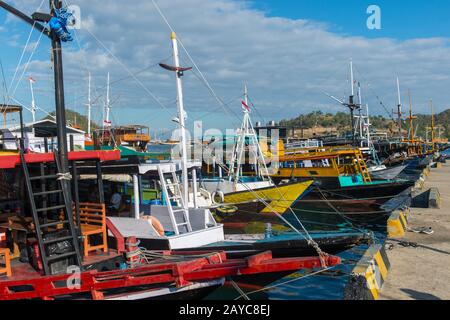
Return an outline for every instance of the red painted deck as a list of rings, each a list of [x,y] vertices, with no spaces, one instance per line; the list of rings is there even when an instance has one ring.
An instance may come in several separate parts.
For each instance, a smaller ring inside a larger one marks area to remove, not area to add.
[[[90,294],[91,299],[105,299],[107,290],[128,288],[132,293],[137,286],[158,286],[163,288],[170,284],[175,284],[177,288],[185,287],[193,283],[228,277],[256,274],[286,272],[320,267],[321,263],[318,257],[273,259],[271,252],[266,252],[243,259],[234,259],[228,260],[224,252],[210,252],[207,257],[203,251],[201,258],[196,252],[186,253],[181,256],[174,256],[177,260],[160,259],[150,264],[146,264],[134,269],[118,270],[103,272],[89,271],[80,274],[81,282],[79,289],[66,286],[70,275],[42,276],[34,277],[25,269],[21,269],[22,274],[15,277],[30,276],[26,279],[7,279],[0,282],[0,300],[11,300],[37,298],[44,299],[52,299],[59,296],[75,295],[81,293]],[[341,262],[340,258],[335,256],[328,256],[326,260],[328,266],[333,266]],[[16,287],[27,287],[27,290],[15,291]]]
[[[120,160],[120,151],[118,150],[109,151],[99,150],[93,151],[76,151],[68,153],[68,157],[70,161],[95,160],[105,161],[109,161]],[[25,161],[28,163],[33,163],[54,162],[54,153],[29,153],[25,155]],[[0,169],[13,169],[21,163],[19,154],[15,155],[7,154],[9,155],[0,155]]]
[[[3,281],[19,281],[36,279],[43,278],[42,274],[35,269],[28,263],[22,263],[17,259],[11,260],[12,270],[12,276],[8,278],[0,276],[0,283]],[[110,250],[109,253],[96,253],[84,258],[83,266],[95,264],[109,260],[121,255],[114,250]]]

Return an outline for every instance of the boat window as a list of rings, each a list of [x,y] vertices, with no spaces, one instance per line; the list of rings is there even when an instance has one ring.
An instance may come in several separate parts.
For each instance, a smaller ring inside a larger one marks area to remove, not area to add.
[[[299,168],[304,168],[305,166],[304,162],[302,161],[297,161],[296,163],[296,167]]]

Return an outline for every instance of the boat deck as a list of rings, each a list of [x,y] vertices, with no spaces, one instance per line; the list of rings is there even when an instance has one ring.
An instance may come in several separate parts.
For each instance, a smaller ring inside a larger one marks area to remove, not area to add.
[[[5,281],[16,281],[34,279],[41,278],[42,274],[38,271],[29,263],[20,262],[18,258],[11,261],[12,273],[12,277],[0,276],[0,282]],[[122,255],[115,250],[109,250],[109,253],[103,253],[101,252],[92,254],[84,259],[83,264],[84,267],[93,266],[98,266],[101,271],[102,264],[119,259]]]
[[[112,151],[104,151],[96,150],[94,151],[78,151],[68,152],[68,159],[71,161],[95,160],[104,161],[112,161],[120,159],[120,151],[116,150]],[[21,162],[19,153],[0,153],[0,169],[12,169],[17,167]],[[33,163],[54,162],[54,153],[29,153],[25,155],[25,161],[28,163]]]

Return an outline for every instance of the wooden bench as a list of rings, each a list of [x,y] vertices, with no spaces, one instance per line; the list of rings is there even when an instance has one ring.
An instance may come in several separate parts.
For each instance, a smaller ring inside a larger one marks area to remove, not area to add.
[[[10,257],[10,250],[6,248],[0,248],[0,258],[3,258],[4,262],[3,261],[4,267],[0,267],[0,276],[6,274],[7,277],[11,277],[12,275]]]
[[[102,249],[104,253],[108,252],[107,238],[106,219],[106,209],[105,204],[89,203],[80,203],[80,227],[83,238],[84,246],[84,256],[88,256],[90,252]],[[102,240],[102,244],[98,245],[91,245],[90,237],[94,235],[101,235]]]

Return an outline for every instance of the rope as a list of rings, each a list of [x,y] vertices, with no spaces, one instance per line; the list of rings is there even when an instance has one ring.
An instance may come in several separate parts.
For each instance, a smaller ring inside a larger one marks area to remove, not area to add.
[[[258,290],[252,291],[246,294],[246,296],[271,289],[272,289],[291,283],[322,273],[330,270],[334,268],[336,268],[336,266],[331,266],[333,267],[329,267],[325,268],[313,273],[297,278],[293,279],[280,283],[271,286],[267,286],[263,288]],[[237,300],[241,298],[243,296],[241,295],[234,299],[235,300]]]
[[[246,300],[249,301],[251,300],[248,296],[237,284],[234,280],[230,279],[229,281],[236,291],[240,294],[239,298],[242,297]]]
[[[138,84],[156,101],[164,110],[168,111],[169,109],[157,98],[153,92],[148,89],[136,76],[131,70],[114,55],[89,29],[85,29],[103,48],[114,60],[123,67]]]
[[[377,239],[374,233],[371,231],[364,230],[360,228],[357,226],[355,226],[351,219],[350,219],[337,210],[325,196],[319,188],[319,191],[324,200],[326,201],[330,208],[331,208],[344,219],[344,220],[352,225],[352,227],[359,231],[363,233],[369,233],[373,241],[377,240]]]
[[[58,173],[56,174],[57,176],[57,180],[61,181],[62,180],[71,181],[72,179],[72,175],[69,173]]]
[[[44,30],[43,29],[40,33],[40,34],[35,46],[32,51],[27,61],[19,78],[13,91],[11,95],[14,96],[20,84],[20,82],[24,76],[25,72],[27,71],[33,57],[39,45],[42,38],[42,36],[44,32]]]
[[[307,230],[292,210],[291,206],[289,208],[294,215],[294,216],[303,230],[305,234],[302,233],[296,228],[286,219],[280,214],[273,209],[273,207],[262,198],[253,190],[244,183],[242,183],[245,188],[251,193],[255,195],[263,204],[284,222],[294,231],[300,235],[302,235],[307,241],[308,245],[311,245],[316,251],[318,255],[321,262],[322,267],[327,267],[326,259],[329,255],[321,250],[321,249],[311,236]]]

